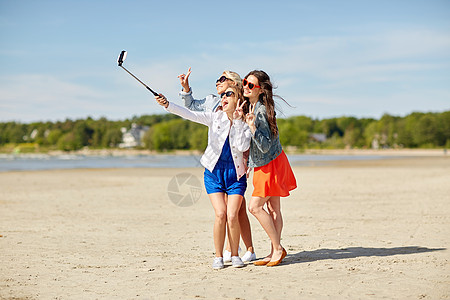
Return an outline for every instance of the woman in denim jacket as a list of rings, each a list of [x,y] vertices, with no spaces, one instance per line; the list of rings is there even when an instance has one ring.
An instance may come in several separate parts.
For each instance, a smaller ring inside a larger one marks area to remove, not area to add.
[[[239,239],[240,233],[238,213],[247,186],[246,177],[246,169],[243,154],[250,147],[251,134],[250,129],[243,119],[243,108],[245,103],[241,90],[235,87],[229,87],[221,96],[221,108],[214,112],[196,112],[169,102],[162,94],[155,98],[160,105],[164,106],[167,111],[192,121],[208,126],[208,145],[200,161],[205,168],[204,177],[205,187],[215,211],[214,236],[214,242],[216,254],[213,264],[213,269],[220,269],[224,267],[223,256],[223,250],[227,223],[228,224],[232,266],[237,267],[245,266],[238,254]]]
[[[218,106],[220,105],[220,98],[212,94],[202,99],[194,99],[192,95],[192,89],[189,85],[189,77],[191,73],[191,68],[189,68],[187,73],[178,76],[183,89],[179,94],[183,100],[186,107],[193,111],[216,111]],[[242,256],[242,260],[246,263],[257,259],[255,254],[252,240],[251,229],[246,209],[246,202],[244,196],[239,213],[240,234],[246,247],[246,253]],[[242,79],[236,72],[230,71],[224,71],[221,75],[219,79],[216,80],[216,88],[219,95],[225,91],[229,86],[235,86],[240,90],[242,90]],[[223,254],[224,261],[227,262],[231,261],[231,250],[229,240],[227,238],[226,248]],[[248,158],[248,151],[244,154],[246,159]],[[249,109],[245,109],[246,113]]]
[[[262,260],[254,262],[255,265],[277,266],[287,254],[280,242],[283,223],[279,198],[288,196],[290,191],[297,187],[296,180],[286,156],[280,144],[278,130],[276,123],[272,86],[269,76],[263,71],[256,70],[249,73],[243,81],[244,91],[244,97],[250,101],[250,110],[246,117],[246,121],[252,133],[248,166],[254,168],[253,182],[254,188],[248,209],[258,220],[271,240],[271,253]],[[266,203],[268,212],[263,208]]]

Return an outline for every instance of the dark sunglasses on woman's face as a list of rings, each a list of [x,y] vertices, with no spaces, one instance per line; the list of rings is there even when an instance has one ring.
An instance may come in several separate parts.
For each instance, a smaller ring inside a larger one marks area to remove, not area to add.
[[[226,92],[221,94],[221,98],[225,97],[223,96],[229,97],[233,95],[235,93],[232,91],[228,91]]]
[[[222,83],[224,82],[229,78],[227,78],[223,75],[218,79],[217,78],[216,83],[220,83],[218,82]]]
[[[251,91],[252,90],[256,87],[257,88],[262,88],[258,85],[256,85],[252,83],[247,81],[247,79],[244,79],[243,81],[243,85],[244,87],[248,85],[248,87]]]

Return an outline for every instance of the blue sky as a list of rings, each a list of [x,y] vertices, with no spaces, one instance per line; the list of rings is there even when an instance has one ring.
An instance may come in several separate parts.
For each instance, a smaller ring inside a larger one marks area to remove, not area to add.
[[[135,115],[163,113],[151,94],[116,64],[120,50],[128,50],[128,57],[124,66],[158,92],[162,92],[172,101],[180,102],[178,94],[180,87],[177,76],[192,66],[191,85],[197,99],[215,92],[215,81],[223,70],[230,69],[244,76],[252,69],[262,69],[268,73],[277,87],[276,92],[288,101],[294,108],[279,104],[285,116],[304,115],[320,119],[338,116],[380,117],[385,113],[403,116],[415,111],[438,112],[450,109],[450,1],[445,0],[313,1],[38,1],[0,1],[0,122],[13,121],[23,122],[106,117],[113,120],[127,119]]]

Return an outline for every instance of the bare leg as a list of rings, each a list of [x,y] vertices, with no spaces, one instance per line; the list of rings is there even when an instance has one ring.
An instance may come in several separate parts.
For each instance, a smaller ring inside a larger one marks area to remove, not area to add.
[[[225,249],[229,252],[231,252],[231,248],[229,240],[229,234],[227,234],[226,237],[226,244]],[[226,205],[228,205],[228,196],[226,193],[225,196]],[[228,230],[228,224],[226,229]]]
[[[241,236],[244,243],[247,249],[247,251],[254,253],[253,245],[252,240],[251,229],[250,224],[247,213],[247,209],[245,201],[245,198],[243,198],[241,206],[239,210],[239,220]]]
[[[273,220],[276,230],[281,239],[281,234],[283,226],[283,221],[281,212],[281,208],[280,197],[278,196],[271,196],[267,202],[267,207],[269,214]],[[267,257],[271,257],[273,252],[273,247],[271,244],[271,254]]]
[[[216,257],[223,257],[223,250],[225,237],[227,212],[227,207],[225,201],[224,193],[213,193],[208,195],[209,197],[215,212],[215,220],[213,230],[214,244],[216,253]]]
[[[238,256],[238,251],[240,234],[240,230],[238,212],[241,206],[243,196],[237,194],[235,195],[228,195],[227,212],[227,216],[228,238],[230,243],[231,251],[231,256]]]
[[[252,197],[250,202],[249,209],[252,214],[256,217],[269,237],[271,241],[273,247],[273,251],[271,261],[276,261],[281,258],[283,249],[280,243],[280,236],[277,231],[274,222],[272,218],[267,211],[263,209],[264,204],[268,201],[270,197],[264,197],[266,198],[258,197]]]
[[[254,250],[252,240],[251,228],[247,213],[247,209],[245,201],[245,198],[243,198],[241,206],[239,210],[239,220],[241,237],[246,247],[246,250],[252,252],[250,253],[254,253]],[[231,252],[231,249],[228,236],[227,235],[226,244],[226,250],[230,252]]]
[[[267,206],[269,213],[272,218],[274,222],[275,227],[280,237],[281,237],[281,234],[283,226],[283,221],[281,212],[281,208],[280,197],[278,196],[271,196],[267,202]]]

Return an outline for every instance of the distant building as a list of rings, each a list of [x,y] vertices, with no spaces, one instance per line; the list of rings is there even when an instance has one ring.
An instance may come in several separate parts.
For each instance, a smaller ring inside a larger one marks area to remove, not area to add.
[[[149,126],[143,126],[133,123],[131,127],[128,131],[125,127],[121,128],[122,134],[122,143],[119,144],[119,148],[132,148],[143,145],[142,144],[142,140],[145,134],[149,129]]]
[[[373,138],[371,145],[372,149],[379,149],[380,147],[379,142],[377,137]]]
[[[309,138],[313,141],[319,142],[321,143],[326,141],[327,140],[326,135],[327,134],[317,133],[313,133],[309,135]]]
[[[37,136],[39,133],[40,132],[36,129],[35,129],[31,132],[30,137],[33,141]]]
[[[27,141],[34,140],[37,136],[39,132],[37,129],[34,129],[29,136],[27,135],[26,135],[22,137],[24,141]]]

